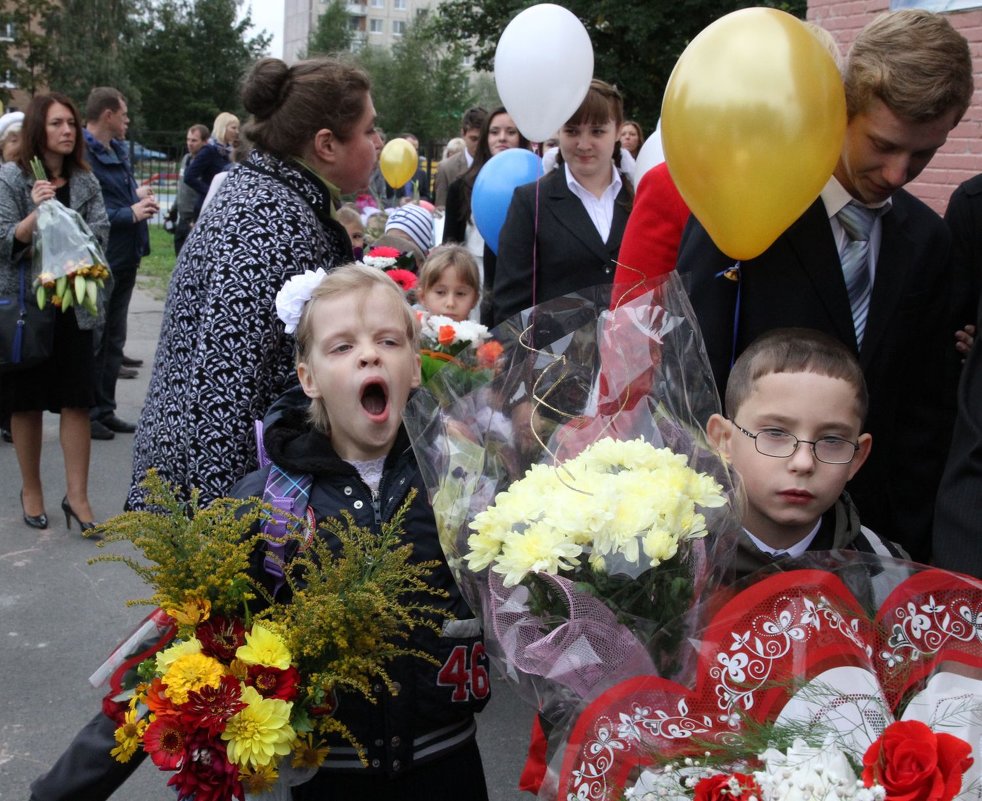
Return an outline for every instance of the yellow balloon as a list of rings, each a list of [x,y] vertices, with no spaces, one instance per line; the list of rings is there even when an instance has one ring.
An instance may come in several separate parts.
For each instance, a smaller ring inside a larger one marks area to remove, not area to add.
[[[385,180],[392,188],[397,189],[405,185],[416,174],[418,163],[418,158],[416,150],[408,140],[400,138],[389,140],[383,148],[380,155],[380,169]]]
[[[749,8],[730,13],[705,28],[686,48],[670,76],[662,108],[661,126],[664,151],[670,173],[688,206],[722,251],[736,260],[751,259],[764,251],[814,202],[833,171],[841,151],[847,121],[842,78],[831,55],[798,18],[771,8]]]

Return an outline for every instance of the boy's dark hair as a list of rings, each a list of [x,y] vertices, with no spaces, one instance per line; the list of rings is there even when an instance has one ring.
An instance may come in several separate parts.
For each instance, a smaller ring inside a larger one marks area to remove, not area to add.
[[[757,338],[739,357],[731,370],[726,390],[725,405],[727,416],[732,420],[749,396],[760,378],[770,374],[808,372],[844,380],[855,389],[857,410],[861,425],[865,420],[868,404],[868,394],[862,369],[852,352],[839,341],[820,331],[804,328],[782,328],[770,331]]]
[[[96,122],[106,110],[117,112],[125,98],[119,90],[112,87],[103,86],[92,89],[87,99],[85,107],[85,122]]]
[[[472,107],[467,110],[462,117],[461,128],[464,132],[473,129],[479,129],[483,126],[488,114],[487,110],[482,107]]]

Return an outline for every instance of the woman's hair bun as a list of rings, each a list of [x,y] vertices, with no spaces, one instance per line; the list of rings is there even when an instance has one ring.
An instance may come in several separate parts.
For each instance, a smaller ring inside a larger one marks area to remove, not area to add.
[[[280,59],[268,57],[257,62],[245,78],[242,90],[242,102],[246,110],[258,119],[265,119],[272,115],[280,106],[288,93],[291,79],[290,67]]]

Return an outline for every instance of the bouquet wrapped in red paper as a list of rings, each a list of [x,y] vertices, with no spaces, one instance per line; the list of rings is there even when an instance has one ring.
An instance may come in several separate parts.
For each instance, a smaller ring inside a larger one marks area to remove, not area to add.
[[[613,682],[639,672],[673,675],[683,667],[676,657],[686,634],[686,612],[717,579],[735,540],[737,517],[729,501],[733,490],[726,467],[706,445],[702,425],[720,406],[691,309],[676,277],[670,276],[620,307],[608,311],[609,289],[598,288],[551,301],[525,312],[490,332],[501,348],[488,381],[477,386],[462,385],[448,369],[437,371],[411,401],[405,417],[431,497],[445,552],[472,607],[483,615],[488,649],[500,668],[558,729],[572,710]]]
[[[981,797],[982,787],[978,749],[982,732],[982,581],[886,557],[842,551],[813,553],[784,561],[732,588],[718,590],[699,611],[700,623],[685,646],[692,650],[691,672],[678,682],[643,673],[612,685],[579,709],[564,733],[541,797],[583,801],[623,797],[648,801],[724,801],[724,796],[763,801],[948,801]]]

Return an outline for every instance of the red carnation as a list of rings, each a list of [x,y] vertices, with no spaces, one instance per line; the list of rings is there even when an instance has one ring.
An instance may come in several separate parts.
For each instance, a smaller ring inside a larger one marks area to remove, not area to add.
[[[700,780],[695,787],[694,796],[694,801],[733,801],[737,799],[749,799],[753,797],[759,799],[763,797],[761,790],[752,776],[740,773],[718,774]]]
[[[397,249],[392,247],[380,246],[376,246],[369,251],[368,256],[372,257],[389,258],[398,259],[402,253]]]
[[[202,653],[215,658],[225,663],[229,663],[234,659],[236,651],[239,647],[245,644],[245,630],[241,619],[235,617],[231,618],[216,615],[196,627],[195,633],[202,646]]]
[[[181,706],[180,711],[182,722],[189,731],[203,730],[213,737],[224,731],[228,720],[247,706],[241,699],[241,685],[234,676],[224,675],[217,687],[204,687],[197,691],[189,691],[187,702]]]
[[[183,762],[186,753],[185,744],[187,737],[187,733],[178,715],[171,714],[157,717],[147,728],[144,734],[143,743],[144,749],[150,756],[155,765],[164,770],[177,770]]]
[[[946,733],[937,734],[922,722],[912,720],[892,723],[885,730],[879,739],[870,746],[863,758],[863,781],[867,787],[878,783],[885,788],[887,801],[949,801],[960,792],[963,774],[973,763],[970,746],[966,741]]]
[[[265,698],[271,698],[291,702],[296,699],[299,689],[300,675],[298,670],[292,666],[284,670],[275,667],[262,665],[248,665],[248,675],[245,679],[246,684],[255,688],[257,692]]]
[[[408,292],[415,288],[417,282],[417,278],[415,274],[408,270],[402,269],[392,269],[385,272],[389,277],[399,285],[404,292]]]

